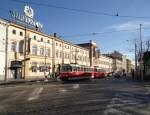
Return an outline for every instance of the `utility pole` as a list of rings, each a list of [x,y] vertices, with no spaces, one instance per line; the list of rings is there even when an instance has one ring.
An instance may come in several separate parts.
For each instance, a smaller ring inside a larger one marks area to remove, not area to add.
[[[142,64],[143,66],[142,56],[143,52],[142,43],[142,27],[141,29],[142,24],[140,24],[140,48],[141,46],[140,55],[140,70],[141,80],[143,80],[143,69]]]
[[[137,48],[136,39],[135,42],[135,71],[134,78],[138,77],[137,76]]]

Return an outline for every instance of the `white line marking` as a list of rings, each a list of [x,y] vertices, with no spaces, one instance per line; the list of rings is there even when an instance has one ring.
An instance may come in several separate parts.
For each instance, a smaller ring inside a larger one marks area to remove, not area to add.
[[[75,89],[77,89],[81,86],[78,84],[74,84],[73,87]]]
[[[60,94],[61,93],[64,93],[68,91],[65,89],[59,89]]]
[[[31,101],[39,98],[39,96],[42,92],[43,91],[43,87],[39,88],[37,88],[33,91],[28,99],[28,101]]]

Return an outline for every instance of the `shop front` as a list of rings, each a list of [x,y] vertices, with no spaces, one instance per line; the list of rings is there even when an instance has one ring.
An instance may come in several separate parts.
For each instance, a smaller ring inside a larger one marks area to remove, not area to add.
[[[22,79],[23,78],[22,75],[22,68],[23,66],[22,61],[14,60],[16,61],[11,61],[11,66],[8,68],[10,69],[12,74],[13,74],[13,79]]]

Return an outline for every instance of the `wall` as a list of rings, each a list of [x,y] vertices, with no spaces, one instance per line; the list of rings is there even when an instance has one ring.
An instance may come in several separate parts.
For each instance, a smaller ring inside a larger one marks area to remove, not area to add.
[[[2,20],[0,20],[0,80],[4,80],[5,72],[5,51],[6,37],[6,22]]]

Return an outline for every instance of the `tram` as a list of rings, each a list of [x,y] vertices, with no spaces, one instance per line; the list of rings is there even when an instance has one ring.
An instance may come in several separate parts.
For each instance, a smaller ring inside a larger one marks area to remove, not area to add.
[[[106,73],[103,69],[94,67],[86,66],[84,66],[76,64],[63,64],[61,67],[59,74],[59,78],[64,81],[69,80],[85,79],[99,78],[102,77],[106,76]]]
[[[77,64],[63,64],[60,71],[59,78],[64,81],[66,80],[70,80],[83,79],[90,79],[92,75],[93,74],[89,71],[91,71],[91,68],[90,67],[82,66],[81,66]]]

